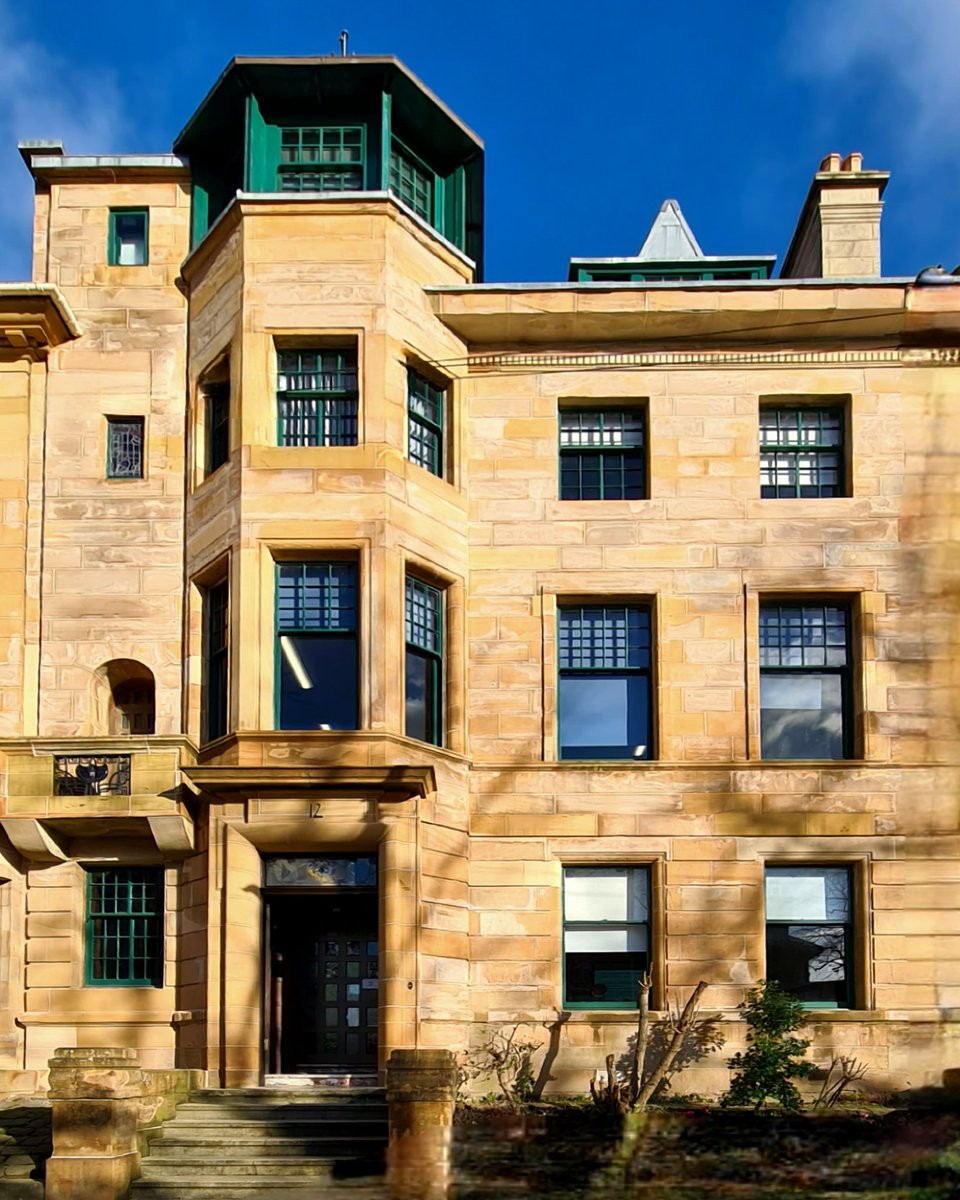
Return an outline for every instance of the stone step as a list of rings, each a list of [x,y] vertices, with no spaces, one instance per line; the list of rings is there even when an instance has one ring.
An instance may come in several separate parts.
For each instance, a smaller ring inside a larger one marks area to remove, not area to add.
[[[256,1177],[223,1175],[207,1179],[183,1180],[157,1179],[138,1179],[133,1183],[131,1193],[132,1200],[287,1200],[291,1197],[304,1196],[319,1200],[384,1200],[383,1184],[379,1181],[359,1180],[323,1184],[322,1191],[318,1192],[316,1179],[308,1177],[268,1180]]]
[[[182,1154],[203,1150],[221,1153],[226,1157],[233,1155],[321,1156],[341,1153],[381,1153],[385,1138],[381,1131],[372,1132],[365,1136],[357,1131],[346,1131],[321,1137],[311,1136],[281,1136],[265,1132],[259,1132],[245,1136],[220,1136],[210,1131],[186,1133],[173,1128],[151,1140],[150,1159],[156,1161],[175,1152]]]
[[[253,1088],[198,1089],[190,1093],[189,1102],[218,1105],[234,1103],[238,1104],[257,1103],[272,1105],[277,1104],[296,1104],[300,1103],[353,1105],[385,1100],[385,1089],[378,1087],[361,1087],[339,1088],[322,1087],[306,1088],[257,1087]]]
[[[179,1106],[175,1120],[186,1124],[235,1123],[281,1125],[292,1123],[315,1123],[384,1122],[388,1119],[386,1105],[370,1104],[346,1108],[331,1106],[293,1105],[288,1106],[250,1105],[222,1105],[210,1106],[185,1103]]]
[[[151,1154],[142,1160],[142,1178],[172,1180],[185,1178],[191,1181],[226,1176],[237,1178],[252,1176],[270,1179],[303,1177],[333,1181],[350,1177],[364,1177],[371,1179],[383,1174],[384,1168],[382,1147],[367,1153],[282,1158],[279,1162],[277,1157],[248,1154],[227,1159],[213,1158],[208,1154],[199,1157],[183,1154],[171,1155]]]

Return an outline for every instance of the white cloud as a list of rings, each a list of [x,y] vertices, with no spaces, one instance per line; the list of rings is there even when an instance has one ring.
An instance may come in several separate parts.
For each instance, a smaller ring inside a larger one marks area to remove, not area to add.
[[[16,150],[19,139],[62,139],[69,153],[108,153],[118,151],[128,130],[125,106],[114,73],[68,61],[57,52],[25,35],[15,22],[13,6],[6,0],[0,0],[0,177],[5,181],[0,191],[0,281],[29,277],[33,200],[31,179]]]
[[[960,43],[960,3],[956,0],[814,0],[801,6],[788,45],[789,60],[799,74],[855,84],[865,69],[877,74],[871,79],[877,104],[885,109],[892,103],[907,105],[897,111],[892,132],[906,159],[957,161],[956,135],[960,132],[960,67],[957,60]]]

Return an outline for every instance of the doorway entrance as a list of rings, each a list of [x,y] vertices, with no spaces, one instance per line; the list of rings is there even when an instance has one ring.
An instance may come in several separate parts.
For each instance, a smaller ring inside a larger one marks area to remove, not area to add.
[[[268,1073],[291,1074],[315,1074],[338,1069],[377,1064],[379,980],[378,904],[376,886],[309,885],[297,887],[265,887],[267,965]]]

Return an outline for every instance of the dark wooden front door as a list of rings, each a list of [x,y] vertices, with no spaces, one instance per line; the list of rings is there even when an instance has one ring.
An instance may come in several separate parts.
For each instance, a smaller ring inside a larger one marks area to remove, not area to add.
[[[270,897],[270,932],[272,1016],[271,1059],[282,1073],[309,1073],[316,1069],[377,1063],[377,1029],[379,992],[376,894],[343,892]]]

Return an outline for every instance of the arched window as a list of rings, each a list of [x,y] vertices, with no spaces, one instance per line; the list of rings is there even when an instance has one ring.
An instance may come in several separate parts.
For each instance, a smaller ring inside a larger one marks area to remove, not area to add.
[[[128,659],[120,659],[105,663],[96,673],[109,689],[107,732],[111,735],[140,735],[153,734],[155,730],[155,683],[152,671],[142,663]]]

